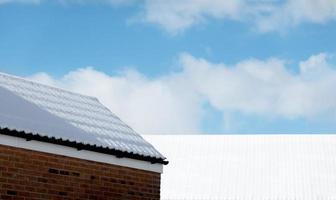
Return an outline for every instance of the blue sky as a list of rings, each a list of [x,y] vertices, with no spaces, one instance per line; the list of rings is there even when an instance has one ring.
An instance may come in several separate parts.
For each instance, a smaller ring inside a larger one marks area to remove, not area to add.
[[[231,1],[199,0],[163,1],[101,0],[93,1],[67,0],[0,0],[0,68],[2,72],[28,77],[41,82],[95,96],[141,133],[179,134],[184,133],[232,133],[236,134],[253,133],[333,133],[336,129],[336,97],[333,93],[335,67],[336,4],[333,0],[313,1]],[[273,74],[274,78],[268,79],[266,74]]]

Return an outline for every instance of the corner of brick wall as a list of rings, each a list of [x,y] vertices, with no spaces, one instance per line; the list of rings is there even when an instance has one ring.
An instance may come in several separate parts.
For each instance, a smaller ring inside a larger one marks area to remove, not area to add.
[[[101,163],[73,158],[45,153],[0,145],[0,199],[13,199],[18,200],[23,199],[27,200],[32,199],[48,199],[101,200],[131,200],[135,199],[144,200],[156,200],[160,199],[160,174],[158,173]]]

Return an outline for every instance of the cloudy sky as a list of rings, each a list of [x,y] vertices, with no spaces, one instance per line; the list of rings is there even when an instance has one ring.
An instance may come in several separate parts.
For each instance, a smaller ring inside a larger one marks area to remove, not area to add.
[[[0,71],[29,78],[40,82],[97,97],[103,103],[141,134],[188,134],[305,133],[336,133],[336,0],[330,0],[75,0],[0,0]]]

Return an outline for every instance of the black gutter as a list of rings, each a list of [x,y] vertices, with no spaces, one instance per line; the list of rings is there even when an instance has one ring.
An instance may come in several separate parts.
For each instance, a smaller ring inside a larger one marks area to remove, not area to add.
[[[113,155],[117,157],[118,158],[128,158],[133,159],[150,162],[151,164],[155,164],[157,163],[167,165],[169,162],[165,160],[158,158],[131,153],[109,148],[107,147],[103,147],[95,145],[86,144],[73,141],[65,140],[61,139],[57,139],[54,137],[43,136],[36,134],[31,133],[27,133],[23,131],[10,130],[7,128],[0,128],[0,134],[10,136],[22,138],[27,140],[28,141],[34,140],[38,141],[43,142],[54,144],[75,148],[78,150],[85,150],[106,154]]]

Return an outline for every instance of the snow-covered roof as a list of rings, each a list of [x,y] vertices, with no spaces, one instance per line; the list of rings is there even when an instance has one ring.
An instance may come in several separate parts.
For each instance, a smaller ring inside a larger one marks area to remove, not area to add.
[[[21,131],[35,135],[58,139],[65,141],[70,141],[103,149],[108,149],[126,153],[125,155],[135,155],[135,158],[145,158],[153,162],[163,162],[165,159],[155,148],[98,101],[96,98],[78,94],[26,80],[18,77],[0,73],[0,95],[1,99],[0,112],[0,129],[6,128],[10,130]]]
[[[215,200],[332,200],[336,200],[336,135],[182,135],[154,136],[144,136],[150,142],[169,158],[169,166],[164,169],[161,182],[161,199],[166,200]]]

